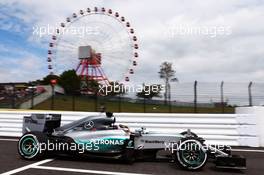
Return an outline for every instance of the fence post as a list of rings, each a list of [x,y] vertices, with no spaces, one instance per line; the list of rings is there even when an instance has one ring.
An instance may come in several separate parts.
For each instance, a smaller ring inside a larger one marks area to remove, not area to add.
[[[248,86],[248,90],[249,100],[249,106],[252,106],[252,93],[251,88],[253,83],[251,81]]]
[[[224,98],[224,92],[223,88],[224,84],[224,81],[222,81],[221,84],[221,89],[220,87],[221,91],[221,103],[222,113],[225,113],[225,109]]]
[[[51,108],[50,106],[51,110],[54,110],[54,94],[55,96],[54,86],[55,85],[51,84],[52,89],[52,93],[51,104]]]
[[[98,108],[97,104],[98,102],[98,98],[97,93],[95,93],[94,100],[94,111],[97,112]]]
[[[12,82],[11,87],[12,85],[11,98],[11,105],[12,109],[15,109],[16,105],[16,92],[15,94],[16,91],[15,86]]]
[[[146,98],[144,96],[143,103],[143,112],[146,113]]]
[[[72,97],[72,111],[75,111],[75,94],[73,94]]]
[[[171,99],[169,102],[169,113],[172,113],[172,108]]]
[[[170,84],[168,84],[168,88],[169,94],[168,93],[169,106],[169,113],[173,112],[172,111],[171,100],[171,89]]]
[[[194,113],[197,113],[197,82],[195,79],[194,86]]]
[[[121,111],[121,94],[119,94],[118,107],[119,114]]]
[[[34,107],[34,88],[32,88],[30,89],[31,97],[31,109],[35,108]]]

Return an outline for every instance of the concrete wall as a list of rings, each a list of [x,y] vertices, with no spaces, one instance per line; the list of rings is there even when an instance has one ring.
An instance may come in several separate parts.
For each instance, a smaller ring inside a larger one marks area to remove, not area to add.
[[[256,128],[259,139],[260,146],[264,147],[264,107],[260,106],[256,106],[252,107],[240,107],[236,108],[236,113],[239,114],[250,114],[255,116],[256,120]]]
[[[252,146],[256,147],[260,146],[258,135],[261,135],[256,130],[256,122],[255,115],[249,114],[180,114],[158,113],[115,113],[117,124],[124,124],[130,127],[132,130],[144,127],[149,131],[157,131],[163,133],[180,133],[189,129],[206,139],[206,144],[214,144],[244,146]],[[22,127],[23,117],[35,113],[60,114],[62,115],[62,124],[68,123],[86,116],[97,115],[100,113],[80,112],[47,111],[39,111],[29,110],[23,111],[15,110],[13,111],[0,111],[0,135],[5,136],[21,136],[22,132]]]

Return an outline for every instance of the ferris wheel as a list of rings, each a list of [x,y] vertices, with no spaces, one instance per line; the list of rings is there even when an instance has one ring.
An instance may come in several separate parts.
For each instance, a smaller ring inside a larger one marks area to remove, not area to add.
[[[123,16],[118,13],[120,12],[115,12],[110,9],[94,7],[93,9],[89,8],[81,10],[77,13],[74,13],[63,22],[60,25],[55,31],[51,38],[49,45],[47,61],[50,74],[60,74],[64,71],[74,69],[81,79],[81,81],[86,82],[91,80],[96,81],[101,84],[108,84],[112,82],[124,83],[130,81],[130,76],[134,74],[134,70],[138,63],[138,39],[129,21]]]

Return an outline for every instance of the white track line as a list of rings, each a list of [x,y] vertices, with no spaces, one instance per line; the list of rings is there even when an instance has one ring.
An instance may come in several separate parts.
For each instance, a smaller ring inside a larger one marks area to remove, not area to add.
[[[26,165],[26,166],[15,169],[1,174],[2,175],[11,175],[19,172],[24,171],[28,169],[33,168],[39,165],[47,163],[52,161],[55,159],[47,159],[42,161],[41,161],[28,165]]]
[[[38,169],[46,170],[63,171],[69,172],[82,173],[98,174],[107,175],[150,175],[148,174],[140,174],[134,173],[118,172],[102,171],[92,170],[80,169],[64,168],[55,167],[45,166],[35,166],[31,168]]]
[[[260,153],[264,153],[264,150],[257,150],[243,149],[233,149],[230,151],[239,152],[253,152]]]
[[[18,142],[20,140],[18,139],[0,139],[0,141],[7,141]]]

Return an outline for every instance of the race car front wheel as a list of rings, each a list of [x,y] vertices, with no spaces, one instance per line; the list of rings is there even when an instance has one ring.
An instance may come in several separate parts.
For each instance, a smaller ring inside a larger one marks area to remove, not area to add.
[[[46,136],[42,133],[27,133],[21,137],[18,143],[18,152],[21,157],[28,160],[33,160],[42,158],[45,154],[45,151],[40,149],[40,143],[46,143]]]
[[[199,139],[191,137],[192,138],[184,138],[179,141],[178,146],[175,158],[176,158],[176,161],[181,168],[188,170],[198,170],[200,169],[206,164],[208,155],[207,156],[207,152],[204,146],[200,141]]]

